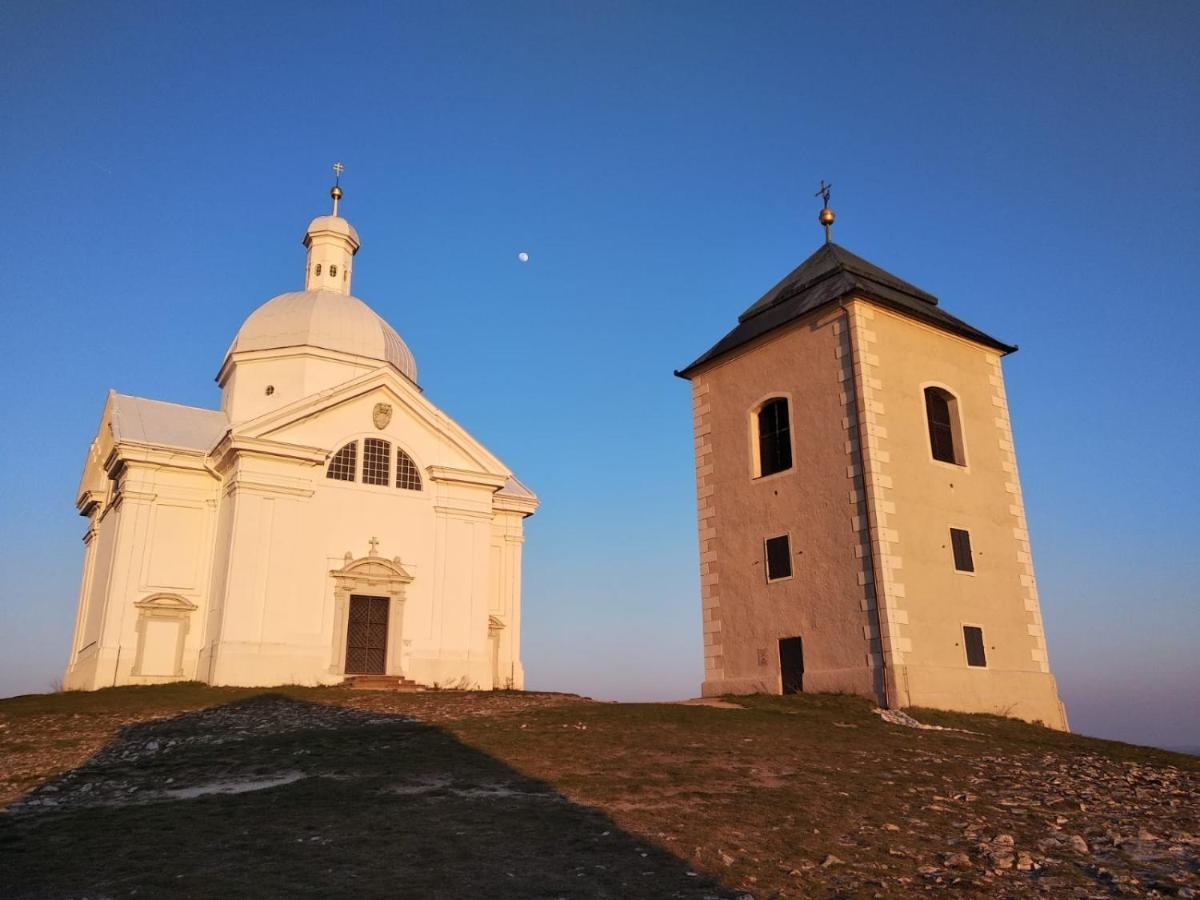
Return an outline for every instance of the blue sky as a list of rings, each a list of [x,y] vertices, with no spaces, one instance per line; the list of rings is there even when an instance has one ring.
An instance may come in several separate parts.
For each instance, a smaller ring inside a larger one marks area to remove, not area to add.
[[[0,695],[46,688],[62,670],[72,627],[84,525],[71,506],[80,468],[108,389],[197,405],[216,406],[214,374],[238,325],[260,302],[302,283],[304,223],[326,209],[331,161],[346,163],[344,213],[363,234],[354,290],[398,328],[417,356],[426,393],[504,458],[544,499],[528,530],[524,637],[529,686],[622,699],[694,695],[702,673],[688,388],[670,374],[723,335],[739,312],[818,246],[816,181],[832,181],[839,243],[939,295],[947,309],[1022,349],[1005,364],[1052,663],[1077,730],[1157,744],[1200,745],[1200,632],[1195,345],[1200,275],[1200,77],[1194,63],[1200,8],[1191,3],[817,4],[726,3],[206,4],[12,2],[0,7],[0,149],[6,193],[0,235],[0,361],[9,438],[0,445]]]

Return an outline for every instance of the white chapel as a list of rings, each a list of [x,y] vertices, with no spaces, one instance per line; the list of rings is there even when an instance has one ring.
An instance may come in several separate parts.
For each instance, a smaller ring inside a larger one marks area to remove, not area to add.
[[[307,258],[304,290],[280,294],[250,313],[229,347],[215,377],[223,395],[218,411],[110,393],[83,470],[76,506],[89,520],[75,630],[63,685],[70,690],[193,679],[216,685],[333,684],[356,678],[467,688],[520,688],[521,564],[524,519],[535,512],[539,501],[498,458],[423,395],[413,354],[393,328],[350,291],[359,235],[337,211],[342,189],[333,187],[333,214],[313,218],[304,236]]]

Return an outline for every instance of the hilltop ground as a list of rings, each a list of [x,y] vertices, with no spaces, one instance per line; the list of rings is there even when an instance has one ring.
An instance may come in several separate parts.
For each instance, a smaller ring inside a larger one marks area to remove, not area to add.
[[[396,694],[289,688],[270,692],[174,685],[0,700],[0,896],[347,896],[545,898],[889,897],[947,891],[967,896],[1200,896],[1200,759],[1071,736],[998,718],[916,711],[921,720],[966,731],[917,730],[884,722],[858,698],[821,695],[740,698],[726,707],[667,704],[608,704],[567,695],[439,692]]]

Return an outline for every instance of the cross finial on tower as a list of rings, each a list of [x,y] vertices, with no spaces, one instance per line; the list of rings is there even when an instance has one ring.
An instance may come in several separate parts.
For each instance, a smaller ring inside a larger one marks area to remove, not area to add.
[[[831,243],[831,226],[835,219],[835,214],[829,206],[829,201],[832,185],[828,185],[821,179],[818,192],[814,196],[822,197],[823,207],[819,214],[819,222],[824,226],[825,230],[826,243]]]
[[[369,555],[374,556],[378,555],[378,546],[380,542],[378,538],[372,536],[369,541],[370,549]]]
[[[344,166],[340,161],[336,161],[332,167],[335,174],[335,183],[330,193],[333,200],[333,205],[332,216],[338,216],[338,205],[343,193],[340,187],[340,176],[344,170]]]

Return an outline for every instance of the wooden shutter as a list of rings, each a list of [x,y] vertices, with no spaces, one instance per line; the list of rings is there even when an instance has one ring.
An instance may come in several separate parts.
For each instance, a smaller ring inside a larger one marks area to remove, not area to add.
[[[937,460],[952,463],[958,463],[955,448],[949,403],[945,395],[936,388],[927,388],[925,392],[926,406],[932,456]]]
[[[969,532],[962,529],[951,528],[950,531],[955,569],[959,571],[974,572],[974,566]]]
[[[760,475],[768,475],[788,469],[792,464],[788,402],[783,398],[776,398],[767,402],[758,413]]]
[[[775,580],[790,577],[792,573],[790,553],[790,541],[787,535],[766,539],[766,554],[767,576],[768,580]]]
[[[985,667],[987,663],[981,628],[976,626],[963,626],[964,641],[968,666],[975,667]]]

